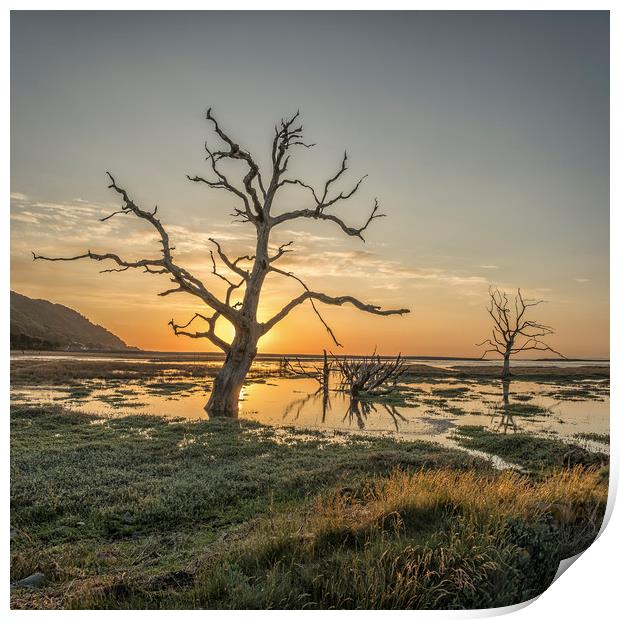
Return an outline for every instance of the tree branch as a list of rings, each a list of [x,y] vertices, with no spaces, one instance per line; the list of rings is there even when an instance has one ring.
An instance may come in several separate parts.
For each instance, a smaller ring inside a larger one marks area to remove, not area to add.
[[[245,280],[248,280],[250,275],[248,271],[238,266],[238,263],[244,260],[252,261],[255,257],[247,255],[239,257],[233,261],[224,253],[219,242],[212,238],[208,238],[216,247],[219,256],[222,261],[227,267]]]
[[[211,113],[211,108],[208,108],[206,116],[207,120],[211,121],[215,132],[220,138],[230,148],[224,152],[224,150],[216,151],[210,154],[213,161],[218,161],[224,158],[240,160],[244,161],[248,167],[248,173],[244,176],[243,181],[246,194],[250,197],[254,210],[254,214],[260,222],[264,219],[263,208],[257,193],[252,184],[256,178],[264,199],[266,194],[259,168],[249,152],[245,151],[226,134],[220,127],[217,121]]]
[[[366,304],[351,296],[341,296],[335,297],[323,293],[312,291],[296,276],[271,266],[271,270],[286,276],[294,278],[303,285],[306,290],[300,295],[292,300],[270,319],[266,322],[260,325],[261,334],[265,334],[290,313],[295,308],[307,300],[311,301],[314,309],[337,345],[340,346],[333,333],[319,314],[313,300],[319,301],[327,305],[332,305],[341,306],[348,303],[360,310],[369,313],[383,316],[408,314],[410,310],[406,309],[382,310],[380,306]]]
[[[107,174],[111,182],[108,187],[112,189],[122,197],[123,204],[120,210],[103,219],[109,219],[118,214],[127,214],[132,213],[137,217],[146,221],[154,227],[159,235],[162,246],[162,259],[143,259],[135,261],[128,261],[113,253],[100,254],[89,251],[80,255],[69,257],[47,257],[33,253],[33,260],[60,261],[72,261],[86,259],[101,261],[111,260],[122,269],[106,269],[105,272],[112,272],[125,271],[131,268],[142,268],[149,273],[168,273],[172,276],[172,280],[184,291],[198,297],[216,311],[223,315],[234,324],[238,323],[240,319],[237,311],[221,301],[205,287],[203,283],[186,269],[175,264],[171,252],[169,237],[160,220],[155,217],[158,208],[151,212],[139,208],[123,188],[118,186],[113,176],[108,172]],[[152,270],[153,266],[161,269]],[[172,290],[163,293],[169,294]]]
[[[378,200],[375,198],[373,208],[369,216],[365,222],[361,227],[357,228],[348,225],[340,218],[330,213],[325,213],[320,209],[304,209],[288,212],[277,216],[273,218],[274,226],[290,220],[301,218],[315,219],[334,222],[349,236],[359,237],[363,242],[365,240],[362,234],[368,227],[372,221],[381,217],[385,217],[385,214],[377,213],[379,206]]]
[[[172,318],[169,323],[173,330],[176,336],[181,336],[180,335],[192,338],[207,338],[215,345],[227,353],[230,349],[230,345],[220,338],[215,333],[215,326],[218,319],[221,315],[217,313],[210,317],[207,317],[199,313],[195,313],[193,317],[184,325],[177,325]],[[184,330],[197,318],[204,320],[209,326],[209,330],[205,332],[188,332]]]
[[[276,252],[273,256],[269,257],[269,263],[273,263],[286,253],[294,251],[290,247],[294,242],[292,240],[279,246]]]
[[[337,339],[333,331],[327,323],[323,318],[315,304],[312,297],[309,297],[310,302],[313,309],[315,313],[336,345],[336,346],[343,346]],[[298,277],[290,272],[284,271],[272,266],[271,265],[270,270],[271,271],[294,279],[301,284],[307,293],[311,292],[305,283]]]

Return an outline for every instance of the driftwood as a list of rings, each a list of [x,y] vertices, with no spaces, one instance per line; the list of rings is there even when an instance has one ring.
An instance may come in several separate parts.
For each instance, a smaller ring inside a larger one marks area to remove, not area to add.
[[[189,180],[215,190],[222,190],[234,196],[238,206],[233,211],[232,218],[252,226],[257,237],[253,254],[230,257],[216,239],[210,239],[215,249],[211,252],[212,275],[227,284],[223,299],[214,293],[212,288],[177,262],[168,232],[157,215],[157,206],[152,210],[141,209],[109,172],[110,187],[121,199],[121,207],[100,220],[126,216],[137,217],[155,230],[160,246],[152,257],[132,260],[111,252],[87,252],[71,257],[49,257],[33,253],[34,260],[61,261],[91,260],[111,263],[113,267],[102,270],[107,273],[139,269],[146,273],[167,276],[173,286],[161,292],[161,296],[181,293],[190,294],[211,310],[210,314],[197,313],[182,325],[171,319],[169,324],[176,335],[192,338],[205,338],[227,355],[225,361],[215,380],[206,409],[211,415],[237,415],[239,392],[257,352],[258,341],[298,306],[308,302],[336,345],[341,346],[334,333],[320,313],[318,303],[336,306],[350,304],[362,311],[381,316],[402,315],[410,311],[404,308],[383,310],[380,306],[363,302],[349,295],[335,296],[314,290],[293,273],[277,266],[282,256],[291,251],[292,240],[275,247],[270,242],[271,232],[279,226],[299,220],[322,221],[336,226],[346,235],[364,241],[364,233],[373,221],[383,216],[376,198],[369,214],[359,226],[348,225],[337,213],[337,208],[356,194],[365,177],[361,177],[347,190],[335,189],[349,167],[346,151],[337,171],[318,189],[299,178],[288,176],[291,157],[297,149],[314,147],[304,140],[298,112],[276,126],[270,150],[270,164],[267,171],[261,169],[254,157],[224,130],[209,109],[205,115],[220,143],[217,147],[205,146],[208,175],[187,175]],[[295,280],[304,289],[266,321],[260,322],[256,316],[264,281],[270,273]],[[279,193],[286,185],[304,192],[303,207],[276,213]],[[217,334],[216,326],[221,319],[233,325],[235,335],[230,343]],[[227,163],[242,168],[241,179],[233,179]],[[196,323],[207,327],[193,330]],[[222,264],[227,271],[220,272]]]
[[[395,359],[384,360],[373,352],[372,356],[359,358],[335,357],[341,376],[341,388],[350,393],[354,398],[363,393],[371,393],[379,388],[394,384],[406,370],[405,364],[400,355]]]

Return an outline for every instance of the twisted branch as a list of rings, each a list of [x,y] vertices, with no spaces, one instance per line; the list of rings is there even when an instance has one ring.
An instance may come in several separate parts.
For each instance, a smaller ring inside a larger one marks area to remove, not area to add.
[[[33,260],[58,261],[75,261],[85,259],[100,261],[112,260],[121,269],[106,269],[102,272],[119,272],[134,268],[143,268],[148,273],[167,273],[171,275],[171,280],[179,287],[163,292],[162,297],[177,291],[186,292],[198,297],[209,306],[230,320],[233,324],[239,321],[239,315],[237,311],[218,299],[215,295],[206,288],[203,283],[186,269],[177,265],[173,259],[168,235],[160,221],[155,217],[157,209],[152,212],[146,211],[137,206],[124,189],[116,184],[114,177],[108,172],[111,183],[108,187],[117,192],[122,198],[123,204],[120,210],[113,213],[103,219],[109,219],[119,214],[133,214],[137,217],[146,221],[158,232],[160,238],[162,258],[158,259],[143,259],[135,261],[126,260],[114,253],[107,253],[101,254],[88,251],[86,253],[70,257],[50,257],[39,255],[33,252]],[[160,268],[152,271],[150,267]]]

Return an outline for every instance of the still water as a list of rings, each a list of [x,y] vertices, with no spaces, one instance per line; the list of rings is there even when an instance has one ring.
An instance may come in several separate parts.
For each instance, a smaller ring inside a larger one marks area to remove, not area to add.
[[[568,383],[556,382],[512,381],[506,394],[500,381],[457,380],[449,377],[417,381],[406,385],[405,397],[398,400],[399,404],[353,401],[343,392],[331,390],[327,397],[317,391],[317,382],[308,378],[287,378],[274,375],[250,381],[242,390],[239,416],[273,426],[385,434],[406,439],[426,439],[454,446],[453,433],[460,425],[481,425],[497,432],[508,433],[528,432],[579,441],[590,448],[608,451],[608,446],[598,441],[579,437],[583,433],[609,434],[609,380],[591,379]],[[62,404],[76,410],[108,416],[144,414],[205,420],[204,408],[211,379],[181,378],[163,374],[156,379],[143,380],[84,380],[78,385],[54,385],[14,386],[12,390],[12,404],[54,403]]]

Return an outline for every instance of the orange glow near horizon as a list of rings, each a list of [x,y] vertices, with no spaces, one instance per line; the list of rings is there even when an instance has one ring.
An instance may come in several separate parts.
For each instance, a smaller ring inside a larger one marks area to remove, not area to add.
[[[608,358],[609,352],[609,317],[604,280],[597,282],[565,277],[561,287],[546,287],[546,280],[556,281],[557,275],[542,276],[523,266],[506,273],[490,265],[453,269],[445,267],[419,267],[401,248],[382,244],[378,235],[365,244],[337,235],[333,230],[309,226],[309,231],[286,230],[274,235],[274,246],[293,237],[296,250],[282,257],[277,264],[301,277],[311,288],[333,295],[350,294],[362,300],[388,308],[409,308],[412,313],[402,316],[381,316],[365,313],[347,305],[341,307],[316,305],[344,346],[338,349],[308,303],[295,309],[259,342],[260,353],[320,353],[323,349],[343,353],[368,354],[375,349],[382,354],[476,357],[481,354],[476,344],[488,337],[491,323],[485,309],[489,284],[496,284],[510,292],[520,285],[528,298],[544,298],[549,302],[533,309],[537,319],[556,328],[548,343],[568,357]],[[101,274],[102,265],[88,260],[58,263],[31,260],[31,248],[49,256],[69,256],[83,253],[84,248],[93,247],[135,257],[152,256],[156,241],[140,221],[116,218],[102,224],[98,217],[111,211],[108,205],[40,203],[20,194],[13,197],[11,288],[30,297],[42,298],[71,307],[117,335],[128,344],[146,350],[175,351],[217,351],[209,341],[175,336],[168,324],[172,317],[178,323],[185,323],[197,312],[210,315],[209,309],[190,295],[179,293],[160,298],[157,294],[171,286],[168,278],[135,271]],[[177,261],[201,278],[214,293],[223,298],[224,284],[212,274],[209,235],[224,237],[226,248],[232,256],[252,253],[252,239],[246,226],[222,226],[214,232],[198,232],[204,224],[199,221],[189,229],[179,224],[170,227]],[[271,273],[265,282],[259,308],[259,320],[265,321],[303,290],[297,282]],[[233,327],[221,318],[217,333],[229,341],[233,335]],[[599,300],[581,292],[586,290],[599,290]],[[191,327],[204,329],[197,320]]]
[[[384,289],[387,295],[380,290],[360,290],[360,279],[342,279],[322,287],[343,293],[352,293],[371,302],[393,307],[411,307],[410,315],[382,317],[361,312],[351,306],[318,308],[344,346],[337,348],[308,304],[294,310],[259,342],[259,352],[313,354],[326,349],[335,353],[367,354],[375,350],[386,355],[394,354],[475,357],[481,353],[475,344],[488,336],[490,325],[486,310],[486,283],[477,282],[472,290],[458,292],[453,283],[419,288],[406,281],[399,290]],[[208,313],[208,308],[188,295],[174,295],[162,298],[156,294],[165,288],[166,279],[156,279],[141,273],[99,274],[98,266],[87,263],[47,263],[15,260],[13,264],[12,289],[31,297],[42,298],[74,308],[95,323],[101,324],[129,344],[145,350],[164,351],[218,351],[209,341],[175,336],[167,324],[173,316],[177,322],[186,322],[195,312]],[[536,317],[555,326],[557,333],[549,342],[568,357],[607,358],[607,325],[595,320],[592,309],[582,301],[574,304],[545,304],[537,309]],[[259,318],[264,321],[300,291],[291,288],[272,290],[267,281]],[[233,337],[233,327],[221,319],[217,333],[229,341]],[[578,340],[574,336],[576,324],[585,325]]]
[[[134,271],[101,274],[110,265],[89,261],[54,263],[32,260],[31,250],[46,256],[75,256],[86,252],[114,252],[128,261],[160,257],[158,234],[146,221],[124,214],[100,221],[119,209],[119,195],[108,187],[107,169],[141,209],[154,209],[170,236],[174,259],[223,299],[225,285],[212,272],[210,237],[216,239],[231,258],[255,253],[255,228],[229,215],[244,204],[237,193],[188,180],[187,175],[216,180],[204,149],[224,146],[205,114],[208,107],[233,143],[252,155],[267,189],[272,179],[274,125],[299,109],[305,148],[293,142],[280,187],[269,207],[271,216],[313,208],[328,179],[332,179],[323,209],[346,225],[309,218],[280,220],[271,232],[272,253],[281,244],[294,242],[276,265],[296,275],[312,290],[334,296],[351,295],[368,304],[412,310],[407,316],[374,316],[349,307],[317,306],[344,346],[338,349],[309,305],[295,309],[259,343],[259,351],[286,353],[370,353],[476,357],[492,326],[485,310],[490,285],[548,302],[533,309],[534,318],[556,329],[548,344],[570,358],[609,358],[609,337],[609,14],[599,11],[547,15],[536,12],[309,12],[299,29],[297,15],[284,11],[266,14],[138,12],[124,15],[119,29],[115,12],[21,12],[11,16],[11,288],[20,293],[65,304],[141,349],[169,351],[213,351],[209,341],[175,337],[168,324],[171,318],[182,325],[196,313],[212,313],[197,299],[185,294],[156,295],[172,286],[168,277]],[[266,320],[304,290],[297,281],[272,273],[265,282],[258,318]],[[243,190],[247,161],[220,161],[229,182]],[[363,226],[377,200],[379,214],[358,238],[344,233]],[[358,187],[348,200],[329,201]],[[335,177],[347,151],[346,168]],[[252,187],[261,194],[256,175]],[[239,34],[231,47],[230,32]]]

